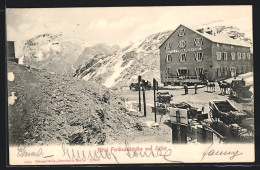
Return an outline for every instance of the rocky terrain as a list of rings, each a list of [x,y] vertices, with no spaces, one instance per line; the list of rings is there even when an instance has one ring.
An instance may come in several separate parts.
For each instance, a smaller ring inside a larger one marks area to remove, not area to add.
[[[115,141],[120,142],[128,139],[131,140],[145,131],[149,131],[145,125],[138,120],[138,113],[129,112],[125,107],[125,103],[124,98],[118,97],[112,92],[105,87],[96,84],[92,82],[88,82],[64,75],[60,75],[53,72],[49,72],[45,70],[38,69],[28,66],[23,66],[8,61],[8,72],[12,72],[12,81],[8,81],[8,96],[15,92],[16,99],[14,104],[8,107],[9,123],[9,134],[10,144],[25,144],[29,145],[40,144],[51,144],[64,142],[70,144],[102,144]]]
[[[105,44],[98,44],[90,47],[87,43],[80,40],[74,39],[63,39],[62,34],[51,34],[45,33],[47,34],[42,34],[34,37],[20,44],[17,48],[21,48],[19,53],[19,57],[23,57],[23,63],[40,69],[44,69],[52,71],[61,74],[73,75],[78,67],[83,63],[89,62],[92,59],[101,54],[104,55],[112,54],[120,48],[117,45],[109,46]]]
[[[171,33],[171,31],[167,31],[151,35],[144,40],[133,43],[129,46],[119,51],[112,55],[105,56],[97,58],[84,65],[83,63],[76,72],[76,76],[85,80],[92,80],[107,87],[115,87],[129,86],[130,82],[137,81],[137,76],[140,75],[145,79],[150,81],[154,78],[159,79],[159,50],[158,48],[161,44]]]

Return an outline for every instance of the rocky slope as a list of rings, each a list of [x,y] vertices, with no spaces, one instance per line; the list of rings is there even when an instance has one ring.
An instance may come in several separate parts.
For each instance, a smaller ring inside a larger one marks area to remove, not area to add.
[[[170,35],[171,31],[167,31],[160,33],[154,34],[146,38],[145,40],[136,42],[112,55],[105,56],[97,58],[86,64],[81,66],[77,71],[76,76],[83,79],[88,81],[93,80],[107,87],[124,86],[128,86],[130,82],[137,80],[137,76],[140,75],[145,79],[150,81],[154,78],[159,79],[159,52],[158,48],[165,39]]]
[[[14,81],[8,81],[8,97],[14,91],[17,98],[14,104],[8,107],[9,129],[9,139],[10,144],[25,144],[29,145],[40,144],[51,144],[64,142],[70,144],[103,144],[107,142],[132,139],[134,135],[140,135],[146,128],[133,113],[126,110],[123,98],[118,97],[106,88],[92,82],[88,82],[67,76],[54,73],[31,67],[19,65],[8,61],[8,72],[13,72]]]
[[[61,34],[56,35],[52,34],[43,34],[32,38],[24,42],[22,48],[21,52],[18,54],[22,57],[24,57],[24,64],[28,65],[42,69],[53,71],[57,73],[62,74],[72,75],[79,66],[81,64],[87,62],[91,59],[95,57],[96,55],[103,54],[107,55],[116,51],[120,48],[116,45],[110,47],[105,44],[98,44],[92,47],[90,47],[87,43],[80,40],[74,39],[63,39]]]

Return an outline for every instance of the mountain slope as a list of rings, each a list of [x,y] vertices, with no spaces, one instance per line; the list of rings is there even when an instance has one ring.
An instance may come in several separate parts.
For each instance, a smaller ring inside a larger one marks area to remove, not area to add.
[[[144,126],[133,113],[126,110],[124,100],[113,93],[103,86],[98,85],[92,82],[86,82],[69,76],[52,73],[42,70],[16,64],[12,62],[7,62],[8,72],[13,72],[15,79],[8,82],[8,97],[12,92],[16,92],[15,95],[17,99],[14,104],[8,107],[8,113],[9,139],[10,144],[24,144],[28,145],[41,144],[51,144],[64,142],[71,144],[103,144],[107,142],[114,142],[120,140],[131,140],[135,138],[131,135],[141,135],[146,128]],[[142,130],[140,132],[140,126],[142,126]]]
[[[112,54],[119,50],[121,48],[117,45],[109,46],[105,44],[97,44],[95,45],[90,47],[86,47],[79,57],[78,58],[74,64],[75,68],[77,68],[81,65],[89,62],[93,59],[94,59],[98,56],[100,56]]]
[[[62,35],[43,34],[35,37],[31,39],[26,41],[23,48],[24,64],[33,66],[38,68],[52,71],[57,73],[64,74],[71,74],[76,71],[73,65],[76,60],[83,50],[84,48],[84,42],[77,40],[69,39],[71,40],[66,40],[62,39]]]
[[[159,79],[159,52],[158,48],[165,39],[170,35],[171,31],[168,31],[160,33],[154,34],[148,37],[143,41],[136,42],[112,55],[107,56],[99,58],[93,63],[89,65],[81,66],[77,71],[76,76],[84,79],[85,80],[93,80],[108,87],[121,86],[128,86],[131,81],[136,81],[138,75],[141,75],[143,78],[151,81],[153,77],[154,78]]]
[[[87,43],[80,40],[74,39],[62,39],[62,34],[55,35],[51,34],[42,34],[28,40],[24,43],[22,51],[20,55],[24,58],[24,64],[28,65],[42,69],[49,70],[60,74],[64,74],[73,75],[78,67],[82,64],[88,61],[93,58],[97,55],[104,54],[106,55],[115,51],[118,50],[118,46],[115,45],[110,47],[105,44],[98,44],[92,47],[88,46]]]

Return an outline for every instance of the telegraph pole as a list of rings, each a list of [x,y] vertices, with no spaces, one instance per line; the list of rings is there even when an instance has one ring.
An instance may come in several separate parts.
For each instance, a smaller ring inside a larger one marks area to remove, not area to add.
[[[141,90],[140,84],[141,80],[141,76],[139,74],[138,78],[138,82],[139,94],[139,111],[141,111],[141,99],[140,88]]]
[[[144,117],[146,117],[146,104],[145,91],[144,86],[142,86],[143,95],[143,99],[144,109]]]
[[[156,96],[156,92],[157,80],[156,82],[155,78],[153,78],[153,83],[154,97],[154,107],[155,119],[155,123],[157,121],[156,118],[156,100],[157,100]]]

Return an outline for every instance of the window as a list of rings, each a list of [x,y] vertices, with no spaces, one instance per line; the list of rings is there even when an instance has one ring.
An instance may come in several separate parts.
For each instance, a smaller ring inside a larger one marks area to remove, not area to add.
[[[222,68],[224,69],[224,73],[226,77],[228,74],[228,72],[229,68],[227,67]]]
[[[235,60],[235,53],[233,52],[231,52],[231,59],[234,60]]]
[[[221,77],[222,73],[221,70],[222,72],[221,68],[217,68],[217,76],[220,77]]]
[[[200,76],[199,77],[203,75],[204,73],[204,68],[195,68],[195,72],[196,76]]]
[[[250,53],[247,53],[247,59],[250,60]]]
[[[178,44],[179,48],[184,48],[186,46],[186,42],[183,40],[181,40],[181,42],[180,40]]]
[[[238,58],[238,60],[241,60],[241,53],[239,51],[237,54]]]
[[[170,54],[166,55],[166,62],[168,62],[172,61],[172,55],[168,55]]]
[[[201,52],[197,52],[196,54],[195,52],[195,60],[198,61],[202,61],[203,59],[203,54],[205,53]]]
[[[203,38],[195,38],[194,41],[195,46],[199,46],[203,45]]]
[[[227,52],[223,52],[223,60],[227,60]]]
[[[233,46],[230,47],[233,48]]]
[[[236,68],[234,67],[230,67],[231,77],[237,76],[236,75]]]
[[[171,49],[172,44],[170,43],[166,43],[165,45],[165,49]]]
[[[184,68],[179,68],[181,69],[177,69],[177,75],[180,76],[188,76],[188,69]]]
[[[219,47],[219,44],[217,42],[217,47]]]
[[[172,74],[171,73],[171,69],[169,68],[165,68],[165,71],[166,75]]]
[[[179,29],[179,31],[178,35],[180,36],[184,36],[185,34],[185,29],[183,28],[184,29]]]
[[[216,52],[217,58],[217,60],[221,60],[221,52]]]
[[[186,53],[180,53],[179,60],[179,61],[184,62],[182,61],[186,61]]]
[[[246,53],[242,53],[242,59],[245,60],[246,58]]]

